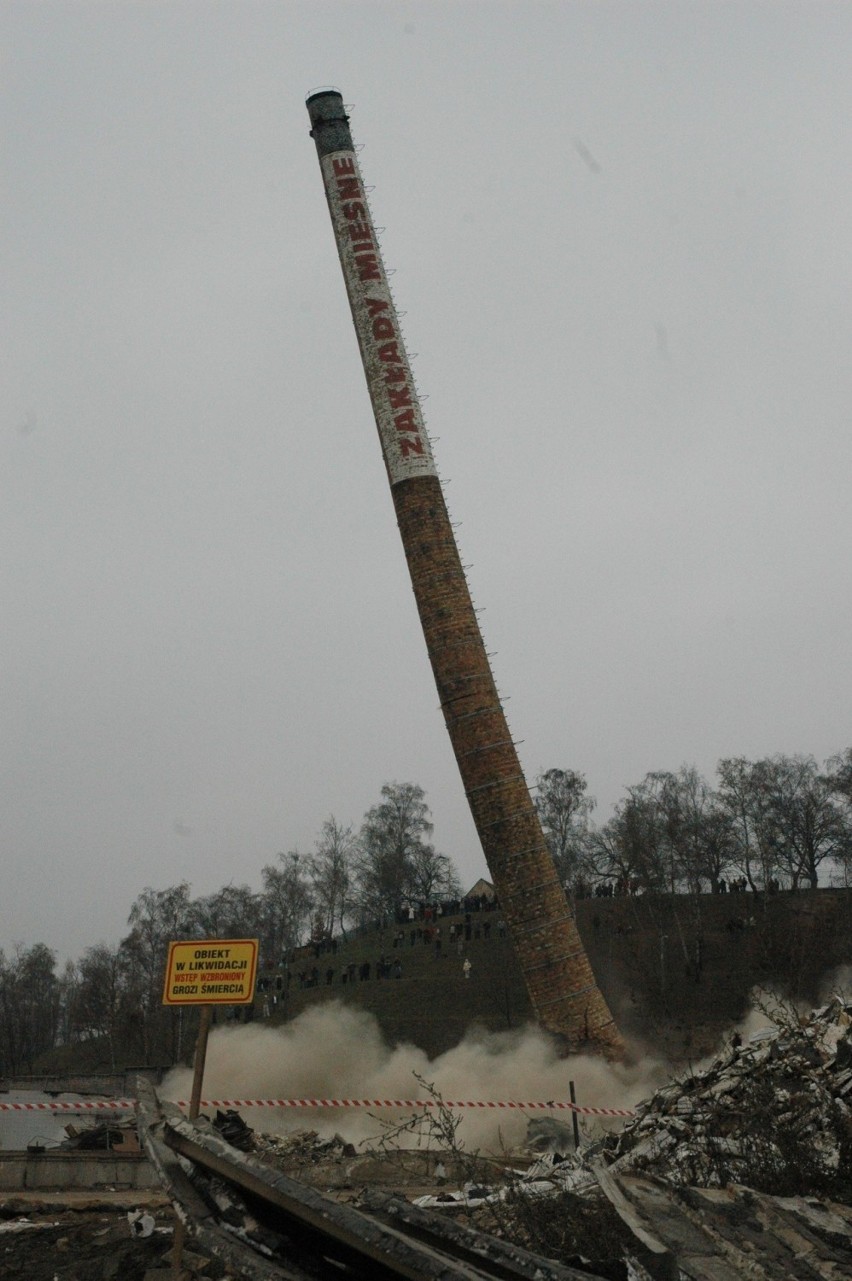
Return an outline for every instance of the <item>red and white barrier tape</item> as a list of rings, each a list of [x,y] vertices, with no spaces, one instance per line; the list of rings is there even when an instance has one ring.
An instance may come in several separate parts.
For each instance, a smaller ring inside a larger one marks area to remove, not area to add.
[[[369,1099],[300,1099],[236,1100],[209,1100],[205,1106],[237,1109],[252,1106],[275,1107],[318,1108],[426,1108],[445,1107],[449,1109],[513,1109],[517,1110],[564,1109],[586,1115],[631,1117],[635,1114],[631,1110],[588,1107],[565,1101],[530,1102],[510,1101],[476,1101]],[[179,1106],[188,1106],[182,1101]]]
[[[214,1099],[201,1101],[199,1106],[235,1110],[252,1107],[297,1108],[392,1108],[396,1109],[445,1107],[449,1109],[560,1110],[567,1110],[583,1115],[610,1117],[634,1117],[632,1110],[583,1106],[566,1101],[529,1102],[507,1101],[474,1101],[367,1099]],[[0,1111],[15,1111],[106,1112],[116,1110],[129,1110],[135,1108],[135,1100],[126,1099],[94,1102],[86,1101],[71,1102],[55,1101],[44,1103],[0,1103]],[[179,1100],[176,1105],[185,1108],[189,1106],[187,1101]]]
[[[61,1101],[18,1103],[8,1103],[0,1102],[0,1112],[27,1112],[31,1111],[50,1112],[67,1112],[76,1114],[82,1112],[105,1112],[117,1110],[131,1110],[135,1108],[135,1100],[88,1101],[84,1100],[75,1102]]]

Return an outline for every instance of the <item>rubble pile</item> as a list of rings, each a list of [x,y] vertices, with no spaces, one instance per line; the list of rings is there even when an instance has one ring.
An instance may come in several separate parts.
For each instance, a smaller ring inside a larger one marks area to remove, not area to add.
[[[637,1116],[622,1129],[572,1153],[564,1126],[535,1134],[535,1148],[550,1147],[526,1169],[504,1170],[501,1182],[486,1187],[471,1179],[458,1190],[436,1190],[414,1202],[418,1206],[494,1217],[498,1230],[548,1256],[598,1256],[605,1242],[628,1276],[703,1281],[740,1281],[744,1276],[770,1281],[819,1281],[852,1276],[852,1003],[838,998],[801,1023],[793,1012],[774,1011],[778,1026],[763,1030],[745,1044],[736,1036],[711,1065],[665,1086],[636,1108]],[[603,1276],[626,1275],[612,1270],[612,1260],[594,1259],[594,1268]],[[591,1234],[581,1231],[591,1216]]]
[[[96,1193],[84,1196],[70,1191],[63,1193],[35,1195],[31,1193],[6,1199],[0,1212],[0,1277],[13,1281],[111,1281],[143,1281],[171,1281],[172,1274],[170,1255],[173,1245],[173,1211],[163,1196],[144,1201],[146,1209],[129,1213],[118,1202],[131,1203],[121,1194]],[[207,1264],[203,1273],[200,1265],[206,1262],[189,1250],[185,1251],[185,1278],[203,1276],[205,1281],[212,1281],[223,1273]]]
[[[297,1161],[302,1164],[318,1164],[329,1159],[350,1158],[356,1155],[355,1147],[336,1134],[329,1138],[321,1138],[315,1130],[300,1130],[283,1135],[254,1132],[254,1152],[263,1155]]]
[[[425,1207],[459,1208],[511,1198],[513,1194],[540,1195],[567,1192],[586,1197],[598,1187],[600,1173],[653,1175],[674,1185],[711,1188],[739,1184],[776,1196],[819,1194],[852,1204],[852,1002],[837,998],[801,1023],[793,1013],[777,1012],[779,1025],[761,1030],[743,1045],[736,1036],[710,1066],[667,1084],[636,1107],[636,1116],[621,1129],[574,1151],[569,1131],[562,1123],[531,1122],[527,1147],[538,1156],[526,1169],[505,1169],[498,1185],[484,1186],[472,1179],[457,1190],[441,1190],[415,1201]]]
[[[801,1023],[793,1013],[777,1012],[778,1026],[762,1030],[743,1045],[737,1036],[710,1066],[663,1087],[636,1108],[637,1116],[617,1135],[606,1136],[600,1152],[610,1172],[648,1172],[681,1184],[709,1187],[738,1183],[776,1195],[825,1193],[846,1201],[852,1194],[852,1003],[838,997]]]

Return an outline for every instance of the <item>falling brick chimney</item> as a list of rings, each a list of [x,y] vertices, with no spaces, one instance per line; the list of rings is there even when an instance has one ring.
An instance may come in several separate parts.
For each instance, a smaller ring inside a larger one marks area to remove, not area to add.
[[[341,94],[329,88],[309,95],[307,103],[345,282],[413,589],[444,716],[477,832],[538,1021],[572,1049],[589,1047],[615,1057],[623,1052],[621,1037],[595,978],[567,902],[516,752],[496,688],[443,496],[368,204]]]

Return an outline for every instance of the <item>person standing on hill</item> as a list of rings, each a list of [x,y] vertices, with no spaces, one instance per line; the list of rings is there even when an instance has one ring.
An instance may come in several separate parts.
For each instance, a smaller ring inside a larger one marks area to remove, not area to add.
[[[472,967],[470,960],[466,957],[463,964],[463,971],[465,979],[469,979]]]

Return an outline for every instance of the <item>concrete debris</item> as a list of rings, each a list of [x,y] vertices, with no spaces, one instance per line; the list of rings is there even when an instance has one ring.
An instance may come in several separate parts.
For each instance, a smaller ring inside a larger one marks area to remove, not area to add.
[[[237,1173],[244,1166],[296,1167],[300,1178],[340,1190],[364,1185],[374,1190],[386,1180],[398,1185],[405,1170],[412,1211],[457,1210],[446,1219],[457,1233],[489,1217],[508,1225],[549,1218],[538,1197],[564,1196],[558,1214],[607,1226],[594,1237],[594,1246],[613,1255],[602,1264],[592,1260],[596,1275],[686,1281],[832,1281],[852,1276],[852,1003],[838,997],[804,1021],[780,1007],[775,1024],[744,1043],[735,1035],[714,1061],[666,1084],[636,1108],[636,1116],[620,1129],[574,1150],[571,1129],[559,1123],[531,1126],[526,1168],[508,1168],[458,1152],[399,1152],[393,1161],[385,1150],[362,1154],[338,1135],[325,1139],[311,1129],[280,1136],[255,1133],[242,1124],[233,1131],[244,1135],[260,1161],[228,1155]],[[239,1190],[205,1174],[204,1202],[215,1205],[226,1243],[249,1243],[269,1261],[281,1254],[274,1232],[256,1218]],[[174,1119],[169,1127],[188,1146],[220,1142],[195,1132],[187,1139],[185,1121]],[[219,1134],[229,1141],[234,1114],[220,1114]],[[283,1179],[274,1175],[275,1196],[283,1196]]]
[[[137,1233],[129,1223],[126,1211],[104,1205],[93,1211],[81,1203],[81,1208],[62,1209],[58,1214],[43,1214],[37,1210],[25,1219],[18,1219],[14,1225],[0,1224],[0,1277],[25,1281],[123,1281],[140,1281],[154,1269],[161,1268],[160,1281],[174,1281],[170,1257],[172,1249],[171,1211],[163,1208],[158,1222],[151,1232]],[[187,1281],[190,1276],[207,1278],[210,1274],[184,1269],[181,1281]],[[142,1219],[150,1216],[137,1211]]]
[[[676,1188],[664,1180],[643,1176],[602,1174],[602,1188],[637,1240],[637,1252],[650,1276],[666,1280],[676,1276],[683,1281],[739,1281],[743,1276],[761,1281],[831,1281],[852,1275],[852,1208],[817,1202],[810,1198],[778,1198],[733,1185],[723,1189]]]
[[[127,1212],[127,1218],[131,1236],[142,1238],[146,1238],[153,1234],[156,1226],[156,1222],[153,1216],[140,1210],[136,1210]]]
[[[526,1139],[526,1145],[530,1150],[538,1152],[568,1152],[574,1148],[573,1126],[550,1116],[540,1117],[532,1116],[528,1123]]]
[[[681,1183],[705,1187],[724,1186],[735,1181],[776,1195],[852,1192],[852,1004],[837,998],[802,1022],[782,1012],[779,1025],[762,1030],[743,1045],[736,1036],[714,1063],[662,1088],[636,1108],[637,1115],[619,1134],[608,1135],[600,1153],[611,1172],[650,1172]]]
[[[259,1153],[266,1153],[284,1158],[298,1158],[302,1161],[318,1163],[336,1158],[351,1158],[356,1156],[356,1148],[337,1134],[329,1138],[321,1138],[315,1130],[300,1130],[283,1135],[254,1133],[254,1150]]]
[[[473,1183],[416,1199],[415,1206],[465,1211],[483,1205],[566,1192],[591,1202],[604,1194],[637,1244],[628,1275],[691,1281],[735,1281],[743,1276],[768,1281],[818,1281],[852,1276],[852,1003],[838,997],[802,1022],[792,1011],[777,1010],[777,1025],[761,1031],[744,1044],[736,1034],[714,1062],[664,1086],[636,1108],[637,1115],[620,1130],[575,1151],[546,1151],[524,1170],[506,1170],[499,1183],[486,1187]],[[537,1148],[548,1144],[540,1126],[532,1137]]]
[[[26,1219],[20,1219],[0,1224],[0,1234],[8,1234],[42,1230],[46,1226],[53,1227],[53,1224],[36,1223]]]
[[[217,1109],[215,1118],[212,1122],[213,1126],[230,1145],[238,1150],[246,1152],[252,1151],[254,1147],[254,1132],[237,1111],[230,1109],[223,1111]]]
[[[583,1157],[572,1155],[564,1156],[558,1153],[547,1153],[525,1169],[505,1168],[499,1183],[487,1184],[469,1181],[458,1190],[443,1190],[435,1195],[426,1195],[413,1199],[412,1204],[422,1208],[462,1209],[505,1201],[519,1194],[526,1196],[551,1195],[557,1192],[569,1192],[579,1195],[585,1195],[597,1190],[598,1182],[595,1174]]]

